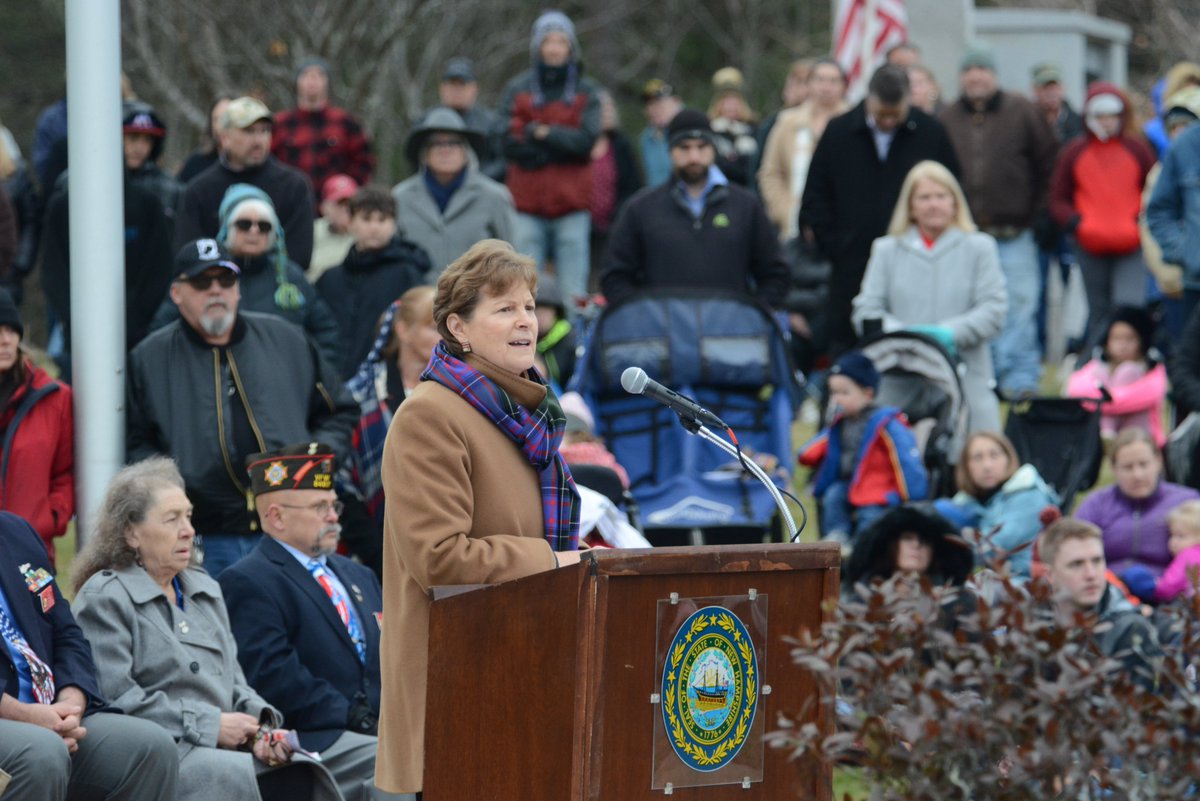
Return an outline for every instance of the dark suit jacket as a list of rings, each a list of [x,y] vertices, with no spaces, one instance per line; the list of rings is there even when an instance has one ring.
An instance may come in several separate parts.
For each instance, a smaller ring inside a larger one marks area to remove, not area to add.
[[[42,541],[26,520],[8,512],[0,512],[0,586],[11,610],[15,623],[32,649],[52,669],[56,688],[76,686],[88,696],[90,712],[102,706],[90,644],[77,624],[55,581],[45,585],[51,588],[53,604],[44,612],[40,593],[44,588],[33,592],[27,585],[21,567],[28,564],[27,570],[37,571],[41,567],[53,576],[53,569]],[[19,680],[7,648],[0,644],[0,683],[5,693],[17,698],[19,691]]]
[[[897,130],[884,162],[879,160],[863,101],[846,113],[830,121],[813,154],[804,189],[799,220],[801,226],[811,228],[823,253],[833,262],[828,317],[833,342],[845,345],[855,339],[850,322],[851,301],[859,290],[874,240],[885,234],[904,179],[912,167],[922,160],[937,160],[957,176],[961,170],[951,140],[941,123],[918,109],[910,109],[908,118]]]
[[[306,750],[323,750],[343,733],[356,694],[362,692],[372,710],[379,711],[380,691],[379,647],[382,600],[380,585],[371,569],[338,555],[328,557],[328,566],[346,588],[350,602],[355,606],[366,639],[367,665],[360,663],[350,636],[326,593],[303,565],[273,539],[264,535],[255,551],[220,574],[219,578],[238,648],[238,657],[250,685],[283,714],[286,726],[296,729]]]

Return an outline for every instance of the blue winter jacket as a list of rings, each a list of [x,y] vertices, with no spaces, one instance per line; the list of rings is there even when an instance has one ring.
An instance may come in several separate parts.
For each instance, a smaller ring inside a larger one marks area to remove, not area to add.
[[[981,533],[976,549],[977,564],[990,565],[1001,550],[1011,553],[1007,560],[1012,576],[1029,578],[1033,544],[1042,527],[1039,516],[1044,507],[1058,504],[1058,497],[1054,491],[1042,478],[1033,465],[1027,464],[1020,467],[986,503],[982,503],[973,496],[960,491],[951,499],[940,499],[934,503],[940,513],[960,528],[975,528]],[[1010,552],[1023,545],[1028,546],[1014,553]]]

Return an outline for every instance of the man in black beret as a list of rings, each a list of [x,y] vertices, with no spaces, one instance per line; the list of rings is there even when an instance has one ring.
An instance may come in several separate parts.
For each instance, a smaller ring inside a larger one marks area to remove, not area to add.
[[[238,659],[250,684],[283,714],[288,724],[296,729],[304,749],[318,751],[346,798],[361,798],[373,785],[380,690],[379,646],[382,600],[379,582],[371,569],[335,554],[341,530],[339,517],[342,507],[333,488],[334,456],[331,448],[321,442],[306,442],[251,456],[245,461],[255,505],[265,535],[254,551],[219,575],[238,649]]]
[[[770,305],[778,305],[785,293],[788,274],[772,227],[758,198],[747,190],[732,184],[715,164],[713,133],[706,114],[687,107],[674,116],[666,129],[673,174],[666,183],[642,191],[626,202],[611,231],[601,278],[602,290],[610,302],[617,302],[639,290],[653,288],[696,288],[738,292],[757,297]]]

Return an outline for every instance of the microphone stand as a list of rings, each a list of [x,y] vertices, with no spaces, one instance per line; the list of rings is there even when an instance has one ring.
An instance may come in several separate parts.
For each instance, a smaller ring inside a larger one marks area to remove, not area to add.
[[[789,530],[788,542],[795,542],[799,534],[798,527],[780,491],[758,464],[751,459],[740,458],[737,448],[701,424],[694,417],[676,412],[685,430],[717,446],[735,459],[764,485],[777,505],[782,518]]]

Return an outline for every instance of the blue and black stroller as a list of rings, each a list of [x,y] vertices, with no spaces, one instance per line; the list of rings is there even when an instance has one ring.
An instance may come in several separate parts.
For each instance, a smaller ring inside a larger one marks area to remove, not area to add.
[[[626,393],[621,384],[621,372],[632,366],[643,368],[650,377],[693,399],[720,417],[733,429],[747,455],[756,454],[760,464],[774,457],[777,465],[771,473],[778,487],[785,487],[790,479],[791,424],[802,397],[800,381],[792,369],[786,337],[769,309],[742,295],[685,292],[642,294],[605,309],[596,320],[571,384],[596,412],[597,432],[629,474],[632,492],[639,505],[647,538],[655,545],[761,541],[775,520],[776,508],[767,490],[718,448],[686,432],[673,411],[648,398]]]

